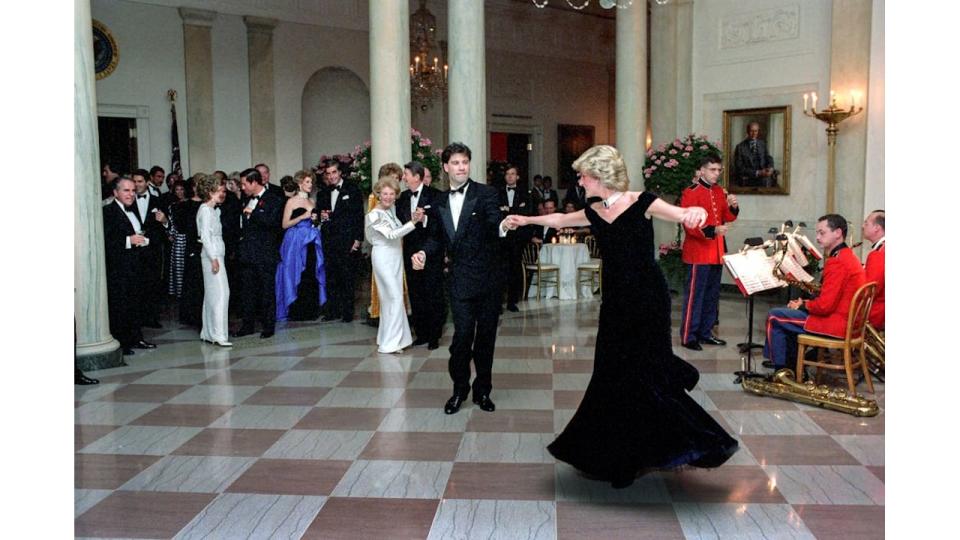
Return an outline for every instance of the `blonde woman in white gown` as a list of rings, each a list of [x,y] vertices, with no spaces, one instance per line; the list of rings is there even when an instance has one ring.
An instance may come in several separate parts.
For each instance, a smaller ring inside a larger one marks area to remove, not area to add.
[[[224,201],[226,194],[225,181],[214,175],[204,175],[198,182],[196,188],[197,195],[203,201],[198,210],[196,219],[198,235],[202,244],[201,255],[201,263],[204,288],[201,339],[224,347],[233,346],[228,340],[228,310],[230,293],[224,260],[225,250],[222,234],[219,205]]]
[[[409,222],[402,224],[396,216],[394,205],[399,191],[399,182],[390,175],[379,180],[374,187],[374,191],[379,201],[378,205],[367,214],[365,221],[365,237],[372,246],[371,260],[380,304],[380,316],[377,340],[379,353],[392,353],[399,352],[413,342],[406,313],[403,292],[403,266],[402,237],[413,231],[416,223],[423,220],[422,210],[414,214]]]

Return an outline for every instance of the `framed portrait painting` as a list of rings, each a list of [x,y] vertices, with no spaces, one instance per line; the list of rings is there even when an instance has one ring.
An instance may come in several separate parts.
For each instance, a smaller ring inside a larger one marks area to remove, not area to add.
[[[723,111],[724,184],[731,194],[789,195],[791,138],[791,106],[731,110]]]
[[[575,186],[578,180],[577,173],[572,168],[573,162],[585,151],[594,145],[595,127],[590,125],[574,125],[558,124],[558,181],[556,187],[562,189],[569,189]]]

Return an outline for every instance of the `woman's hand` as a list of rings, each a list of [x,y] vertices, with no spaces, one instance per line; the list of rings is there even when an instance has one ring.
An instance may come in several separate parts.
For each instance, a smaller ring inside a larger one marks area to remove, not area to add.
[[[515,230],[519,227],[527,225],[527,220],[526,216],[516,215],[509,215],[505,220],[506,227],[511,230]]]
[[[218,274],[218,273],[220,269],[220,264],[218,259],[214,259],[211,264],[212,272],[214,274]]]
[[[686,226],[690,228],[699,228],[706,222],[707,216],[706,209],[699,207],[688,207],[684,209],[681,221]]]

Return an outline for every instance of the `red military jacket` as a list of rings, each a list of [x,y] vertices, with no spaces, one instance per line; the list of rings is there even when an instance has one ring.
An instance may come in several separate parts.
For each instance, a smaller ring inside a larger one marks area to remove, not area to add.
[[[819,296],[804,303],[809,315],[804,325],[806,331],[842,338],[845,336],[847,321],[851,302],[856,292],[866,281],[865,273],[858,258],[845,243],[841,243],[826,260],[822,274],[822,284]]]
[[[684,226],[685,236],[682,248],[682,261],[689,264],[722,264],[722,257],[725,253],[724,237],[715,233],[715,226],[725,224],[736,220],[739,208],[730,208],[727,203],[725,193],[722,187],[716,184],[712,185],[700,179],[697,183],[685,189],[682,194],[680,207],[704,207],[707,213],[707,220],[701,228],[691,228]]]
[[[871,310],[869,317],[869,321],[873,327],[879,330],[884,329],[885,321],[885,239],[881,239],[868,255],[865,268],[866,278],[867,283],[873,281],[877,282],[877,292]]]

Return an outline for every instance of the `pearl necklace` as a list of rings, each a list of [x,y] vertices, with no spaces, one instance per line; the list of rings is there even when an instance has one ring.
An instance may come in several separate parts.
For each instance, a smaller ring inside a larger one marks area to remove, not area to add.
[[[619,199],[624,193],[617,191],[612,195],[602,201],[603,207],[606,209],[610,209]]]

